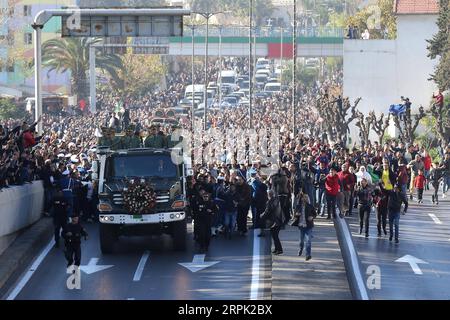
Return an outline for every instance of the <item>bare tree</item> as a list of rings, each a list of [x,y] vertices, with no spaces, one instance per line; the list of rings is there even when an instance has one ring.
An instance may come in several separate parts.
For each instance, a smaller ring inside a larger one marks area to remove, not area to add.
[[[358,117],[357,107],[362,98],[358,98],[353,105],[350,102],[348,97],[344,99],[340,96],[336,99],[325,94],[317,101],[316,108],[324,120],[323,125],[323,129],[327,132],[328,138],[336,142],[346,144],[349,131],[349,124]]]
[[[406,108],[406,112],[403,115],[393,114],[393,118],[395,125],[399,132],[400,139],[407,143],[412,144],[414,141],[414,134],[419,124],[421,119],[427,116],[424,109],[422,105],[419,109],[419,113],[413,116],[412,116],[410,107]]]
[[[389,126],[389,122],[390,118],[389,115],[385,117],[384,113],[381,113],[380,117],[378,120],[377,118],[374,111],[369,112],[369,116],[371,119],[371,121],[373,129],[378,136],[380,146],[382,144],[386,131]]]
[[[356,110],[357,116],[356,126],[359,128],[359,135],[362,147],[363,147],[369,144],[369,137],[371,129],[373,125],[372,118],[370,115],[366,116],[361,112]]]

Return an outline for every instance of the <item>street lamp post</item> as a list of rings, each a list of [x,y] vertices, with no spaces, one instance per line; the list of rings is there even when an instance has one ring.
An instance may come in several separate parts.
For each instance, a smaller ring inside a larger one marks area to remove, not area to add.
[[[195,73],[194,67],[195,47],[194,39],[194,35],[195,25],[193,24],[189,26],[187,26],[192,32],[191,37],[192,35],[192,50],[191,65],[192,63],[191,70],[191,75],[192,93],[191,114],[191,127],[192,133],[194,130],[195,122],[194,111],[194,107],[195,103],[194,99],[195,95],[195,76],[194,71]]]
[[[209,19],[218,14],[225,13],[229,12],[219,11],[221,12],[193,12],[194,14],[198,14],[205,18],[206,20],[206,25],[205,46],[205,68],[204,72],[205,72],[204,94],[204,125],[203,127],[206,132],[207,128],[207,98],[208,76],[208,49],[209,23]]]
[[[222,84],[221,80],[222,66],[222,31],[223,27],[221,26],[219,26],[219,87],[219,108],[220,108],[222,101],[222,97],[221,84]]]
[[[296,0],[294,0],[293,25],[293,85],[292,106],[292,119],[293,131],[294,137],[295,137],[297,133],[296,126],[296,73],[297,51],[297,19]]]
[[[252,34],[253,12],[253,1],[249,0],[249,128],[252,129],[252,117],[253,87],[253,82],[252,63]]]

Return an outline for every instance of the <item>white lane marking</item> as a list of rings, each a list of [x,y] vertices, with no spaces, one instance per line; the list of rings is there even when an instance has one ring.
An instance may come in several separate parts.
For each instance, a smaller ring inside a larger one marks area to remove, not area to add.
[[[436,224],[442,225],[442,223],[438,217],[434,214],[428,214],[431,218]]]
[[[410,255],[406,255],[401,258],[398,259],[394,262],[404,262],[409,264],[415,274],[422,275],[423,273],[418,265],[419,264],[428,264],[428,262],[426,262],[420,259]]]
[[[253,250],[252,271],[251,292],[250,296],[250,300],[258,300],[259,296],[260,272],[260,238],[256,235],[262,230],[258,229],[253,229],[254,234],[253,239]]]
[[[134,299],[136,298],[127,298],[127,300],[132,301],[136,300]]]
[[[179,266],[180,265],[186,268],[192,272],[195,273],[202,270],[212,266],[220,262],[221,261],[209,261],[205,262],[205,259],[206,255],[204,254],[197,254],[199,255],[194,255],[192,262],[179,263]]]
[[[54,245],[54,241],[55,240],[51,239],[48,244],[41,253],[32,264],[28,271],[26,273],[21,279],[20,281],[14,289],[7,298],[6,300],[13,300],[18,296],[21,291],[26,285],[34,273],[53,247]]]
[[[366,288],[365,283],[362,277],[362,273],[360,269],[356,252],[349,229],[343,218],[336,221],[341,224],[344,235],[346,242],[349,246],[349,250],[351,261],[352,266],[355,271],[355,276],[357,283],[358,289],[360,293],[362,300],[369,300],[368,294]]]
[[[81,271],[82,271],[89,275],[94,273],[108,269],[114,266],[115,265],[97,265],[99,258],[91,258],[88,264],[87,265],[83,265],[80,267]]]
[[[136,271],[133,278],[133,281],[140,281],[146,263],[149,257],[149,253],[150,252],[146,251],[141,258]]]

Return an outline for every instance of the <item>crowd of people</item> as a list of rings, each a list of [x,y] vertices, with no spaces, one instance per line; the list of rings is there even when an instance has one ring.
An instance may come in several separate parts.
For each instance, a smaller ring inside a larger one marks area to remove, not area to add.
[[[302,255],[306,240],[306,260],[311,259],[311,239],[314,218],[318,215],[331,219],[343,218],[357,212],[360,218],[360,231],[368,238],[371,209],[376,208],[378,236],[387,235],[387,221],[390,228],[389,239],[399,241],[398,227],[401,209],[406,212],[409,200],[415,195],[420,204],[423,200],[423,190],[430,187],[434,190],[432,200],[437,205],[439,201],[438,190],[443,183],[443,197],[450,186],[450,147],[443,151],[442,163],[434,163],[426,149],[416,144],[409,145],[393,140],[381,145],[376,142],[359,148],[329,141],[322,133],[321,118],[315,107],[318,98],[329,90],[342,84],[342,73],[338,72],[308,88],[300,85],[298,89],[297,136],[290,130],[291,112],[286,112],[291,104],[292,90],[254,100],[253,127],[258,134],[270,127],[278,127],[277,148],[271,162],[264,162],[258,157],[249,157],[248,151],[242,159],[237,157],[238,145],[230,150],[224,142],[218,146],[224,149],[195,163],[194,174],[189,180],[190,207],[194,221],[195,238],[202,251],[207,251],[211,236],[223,233],[229,238],[236,231],[242,236],[247,233],[247,216],[250,211],[252,218],[251,228],[270,229],[275,245],[274,254],[281,254],[283,250],[277,234],[289,223],[299,226],[302,234],[299,255]],[[91,175],[91,165],[96,156],[96,147],[110,138],[110,145],[170,147],[167,138],[179,126],[156,127],[150,122],[156,109],[171,109],[183,98],[185,86],[192,82],[190,72],[179,72],[168,77],[167,89],[139,97],[120,97],[111,93],[101,92],[98,97],[99,112],[94,116],[85,113],[75,114],[45,114],[40,120],[46,132],[38,138],[35,133],[36,123],[5,121],[0,128],[0,189],[42,178],[45,189],[45,213],[50,214],[55,194],[63,194],[68,204],[69,215],[78,216],[87,221],[96,219],[97,190]],[[216,129],[215,136],[202,135],[203,148],[218,136],[225,137],[230,130],[249,128],[249,116],[247,108],[237,107],[232,109],[214,110],[208,113],[208,126]],[[223,69],[235,69],[240,75],[248,72],[246,59],[227,58],[223,60]],[[208,71],[213,80],[221,69],[218,61],[212,61]],[[202,72],[199,68],[194,75],[194,82],[201,83]],[[179,122],[180,128],[191,129],[191,120]],[[243,139],[246,152],[252,148],[250,139]],[[114,140],[114,133],[126,131],[125,137]],[[201,122],[193,128],[200,132]],[[191,70],[182,64],[180,70]]]

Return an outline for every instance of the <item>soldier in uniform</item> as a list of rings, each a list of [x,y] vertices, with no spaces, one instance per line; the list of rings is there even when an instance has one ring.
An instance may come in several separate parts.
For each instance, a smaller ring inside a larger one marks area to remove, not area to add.
[[[158,130],[160,126],[154,125],[152,125],[150,131],[150,135],[146,138],[144,143],[144,147],[149,148],[164,148],[166,144],[165,139],[166,141],[164,134]]]
[[[200,198],[196,205],[196,215],[195,224],[198,229],[198,241],[200,248],[201,253],[207,252],[209,247],[211,236],[211,229],[213,217],[215,215],[218,213],[218,208],[212,199],[209,193],[202,189],[199,193],[200,193]]]
[[[110,146],[111,150],[116,150],[120,149],[121,142],[121,138],[115,136],[116,132],[115,128],[111,128],[109,129],[111,144]]]
[[[55,247],[59,249],[59,244],[61,229],[64,234],[67,225],[68,213],[68,209],[69,205],[65,198],[61,188],[57,187],[57,190],[53,198],[52,206],[53,208],[53,213],[54,233]]]
[[[138,137],[134,134],[135,130],[135,126],[133,125],[129,125],[126,130],[126,135],[121,138],[121,144],[120,148],[123,149],[129,149],[140,148],[141,146],[141,142],[139,137]]]
[[[176,130],[180,129],[180,126],[176,125],[172,125],[172,133],[167,136],[166,141],[166,147],[169,148],[175,148],[179,143],[183,141],[183,137],[181,136],[179,136],[177,140],[172,141],[172,135]]]
[[[81,258],[81,237],[84,237],[86,241],[89,235],[84,228],[83,228],[79,222],[79,217],[74,215],[71,219],[71,223],[67,225],[65,232],[63,234],[65,241],[65,256],[68,262],[67,267],[69,267],[74,264],[78,267],[80,266]]]
[[[111,142],[109,138],[109,129],[106,127],[101,127],[102,135],[103,136],[98,139],[97,144],[99,146],[111,146]]]

